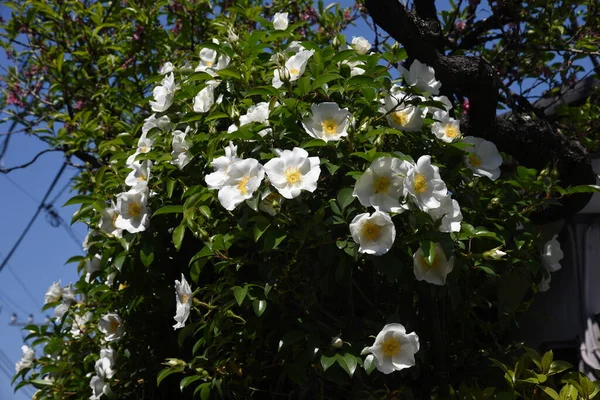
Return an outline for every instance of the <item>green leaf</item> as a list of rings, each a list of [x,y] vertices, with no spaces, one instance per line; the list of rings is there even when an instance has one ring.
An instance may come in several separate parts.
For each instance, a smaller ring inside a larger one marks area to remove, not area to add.
[[[261,300],[255,299],[253,303],[253,308],[255,313],[259,318],[263,314],[267,307],[267,303],[265,300]]]
[[[344,188],[338,193],[337,198],[337,200],[342,210],[343,210],[354,201],[353,190],[352,188]]]
[[[195,376],[191,376],[183,378],[180,383],[180,391],[183,392],[185,388],[186,387],[191,383],[192,383],[202,378],[202,377],[197,375]]]
[[[311,139],[301,144],[301,148],[305,148],[304,149],[312,147],[323,147],[327,146],[327,142],[321,139]]]
[[[595,193],[600,192],[600,186],[596,185],[580,185],[578,186],[570,187],[566,189],[566,193],[570,195],[570,194],[581,193]]]
[[[140,252],[140,258],[142,262],[143,265],[147,268],[151,265],[154,259],[154,254],[151,250],[145,249],[141,249]]]
[[[240,307],[242,303],[246,296],[248,291],[248,287],[246,286],[242,287],[238,286],[232,288],[234,295],[235,298],[239,306],[240,304]]]
[[[578,392],[576,388],[572,385],[568,384],[564,386],[560,392],[559,397],[560,400],[574,400],[578,399]]]
[[[548,372],[551,364],[553,360],[553,354],[552,350],[550,350],[543,355],[541,362],[541,372],[544,373]]]
[[[203,384],[197,387],[194,393],[194,397],[198,391],[199,393],[200,391],[200,399],[203,400],[208,400],[210,399],[211,389],[211,384],[209,383],[203,383]]]
[[[181,248],[182,242],[185,234],[186,228],[186,226],[182,224],[183,225],[180,225],[176,228],[173,231],[172,237],[173,243],[177,251]]]
[[[320,359],[321,365],[323,369],[323,371],[325,371],[329,368],[335,363],[336,359],[334,356],[330,357],[323,355],[322,355]]]
[[[315,78],[315,79],[312,84],[311,88],[313,91],[319,88],[325,84],[333,80],[337,79],[341,79],[342,77],[341,75],[334,73],[325,73]]]
[[[353,355],[349,354],[345,354],[343,355],[338,353],[335,357],[338,362],[339,365],[348,373],[350,377],[352,377],[355,371],[357,366],[357,362],[355,357]]]
[[[181,205],[168,205],[160,208],[153,213],[152,217],[163,214],[178,213],[183,213],[183,206]]]
[[[549,368],[548,375],[551,375],[563,372],[564,371],[574,367],[569,363],[565,361],[557,360],[552,362]]]
[[[346,85],[347,87],[352,86],[364,86],[371,87],[375,86],[375,82],[373,78],[368,76],[362,75],[357,75],[350,78],[346,81]]]
[[[212,215],[211,211],[209,207],[205,205],[203,205],[199,207],[199,209],[200,213],[208,220],[212,219]]]
[[[373,355],[369,355],[365,358],[364,363],[364,365],[363,366],[367,375],[370,375],[372,371],[376,368],[376,365],[375,360]]]
[[[176,373],[181,372],[185,369],[183,365],[178,365],[174,367],[168,367],[160,371],[158,375],[157,376],[157,386],[159,386],[162,381],[167,377],[172,374]]]
[[[54,382],[49,380],[41,379],[33,379],[28,382],[39,388],[40,387],[45,386],[49,386],[54,384]]]
[[[64,207],[69,205],[80,204],[89,204],[93,203],[98,199],[94,197],[90,196],[82,195],[77,195],[68,200],[63,206]]]
[[[207,122],[214,120],[226,118],[229,118],[229,115],[223,112],[214,112],[207,116],[205,120]]]
[[[232,68],[225,68],[217,71],[217,73],[220,77],[224,78],[228,78],[241,79],[241,76],[238,71]]]
[[[541,387],[544,392],[545,393],[553,399],[556,400],[560,399],[559,398],[559,394],[553,389],[549,387],[545,387],[541,386]]]

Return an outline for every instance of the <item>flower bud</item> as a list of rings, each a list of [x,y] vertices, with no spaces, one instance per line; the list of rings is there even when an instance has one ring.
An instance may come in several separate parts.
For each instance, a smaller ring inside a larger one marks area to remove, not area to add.
[[[498,260],[502,259],[507,253],[500,250],[501,246],[500,246],[483,253],[483,256],[485,259]]]
[[[331,343],[332,347],[336,348],[337,349],[341,348],[343,346],[343,342],[339,336],[335,336],[337,337],[333,337]]]

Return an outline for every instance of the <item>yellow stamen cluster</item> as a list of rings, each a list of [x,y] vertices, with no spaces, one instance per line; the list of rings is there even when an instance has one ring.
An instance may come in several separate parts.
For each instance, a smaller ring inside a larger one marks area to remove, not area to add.
[[[389,177],[384,176],[380,176],[375,180],[374,184],[375,192],[378,193],[382,193],[387,191],[391,185],[391,182]]]
[[[290,167],[286,169],[284,173],[288,184],[294,185],[299,183],[300,181],[301,183],[301,174],[298,168],[296,167]]]
[[[459,136],[460,134],[460,132],[458,128],[454,125],[447,124],[445,128],[445,135],[449,138],[453,139]]]
[[[381,227],[372,222],[368,221],[362,224],[361,229],[361,236],[371,241],[375,241],[380,237],[381,233]]]
[[[477,155],[473,153],[468,156],[469,163],[474,167],[478,167],[481,166],[482,162],[481,158]]]
[[[419,173],[415,176],[414,183],[414,188],[415,192],[419,193],[423,193],[427,191],[428,187],[428,183],[426,178],[423,174]]]
[[[406,112],[401,111],[397,111],[390,114],[392,118],[395,123],[401,126],[405,126],[408,122],[409,118]]]
[[[337,130],[338,125],[337,124],[334,120],[329,119],[322,121],[322,128],[325,134],[328,135],[335,135]]]
[[[382,347],[383,353],[385,356],[392,357],[396,355],[400,352],[402,346],[401,345],[398,340],[394,339],[393,336],[388,336],[390,337],[385,338],[383,342]]]
[[[241,178],[237,185],[237,188],[243,196],[248,194],[248,190],[247,185],[249,181],[252,178],[249,176],[245,176]]]
[[[128,205],[128,212],[131,217],[136,217],[140,215],[142,210],[142,207],[140,203],[136,202],[133,202]]]

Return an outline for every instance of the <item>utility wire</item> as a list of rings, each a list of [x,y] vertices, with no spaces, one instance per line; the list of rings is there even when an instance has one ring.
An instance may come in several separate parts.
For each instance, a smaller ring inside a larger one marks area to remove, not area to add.
[[[39,307],[38,300],[36,300],[34,295],[33,295],[29,289],[19,277],[12,269],[10,265],[6,265],[8,270],[13,276],[18,283],[28,296],[29,298],[33,303],[36,308]]]
[[[9,297],[6,293],[1,290],[0,291],[0,298],[2,298],[6,301],[11,304],[11,309],[12,307],[14,312],[16,308],[17,309],[22,312],[26,315],[29,315],[30,313],[20,306],[20,304]]]
[[[0,272],[1,272],[17,249],[37,218],[44,207],[46,201],[50,195],[64,171],[68,163],[64,162],[39,205],[35,213],[29,223],[8,254],[0,266]]]
[[[67,189],[69,189],[71,185],[73,177],[71,178],[69,178],[69,179],[63,187],[57,194],[49,203],[51,205],[53,205]]]
[[[10,178],[8,174],[2,174],[10,183],[18,189],[24,194],[31,199],[36,203],[40,201],[37,199],[21,186],[15,181],[11,178]]]

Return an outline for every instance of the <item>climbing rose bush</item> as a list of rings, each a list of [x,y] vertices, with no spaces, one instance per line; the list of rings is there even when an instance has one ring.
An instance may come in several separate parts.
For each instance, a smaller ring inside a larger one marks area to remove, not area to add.
[[[221,35],[199,45],[193,52],[165,63],[158,76],[146,76],[153,87],[142,107],[154,113],[135,124],[123,125],[123,133],[100,144],[100,153],[110,161],[103,167],[83,173],[82,180],[93,183],[94,191],[73,197],[68,204],[82,204],[72,220],[88,223],[87,255],[69,260],[78,263],[83,275],[73,288],[54,284],[46,295],[47,308],[56,309],[52,325],[28,328],[33,344],[44,348],[36,354],[28,349],[18,368],[19,385],[32,384],[38,388],[37,399],[65,398],[71,392],[82,398],[157,398],[176,396],[179,391],[205,399],[261,397],[283,393],[297,398],[380,398],[387,393],[401,393],[422,399],[440,384],[439,376],[450,377],[450,384],[457,385],[498,350],[507,326],[505,318],[523,310],[507,308],[511,301],[498,295],[498,285],[514,278],[529,283],[523,298],[530,298],[555,267],[543,268],[554,259],[529,218],[564,191],[550,177],[522,167],[502,170],[503,156],[493,143],[474,136],[463,137],[457,122],[461,110],[439,92],[443,89],[432,68],[415,60],[406,70],[393,68],[406,57],[401,48],[385,45],[376,53],[366,38],[355,38],[348,44],[342,34],[319,41],[303,41],[299,22],[289,21],[287,13],[277,13],[274,20],[258,19],[261,28],[250,32],[219,25]]]

